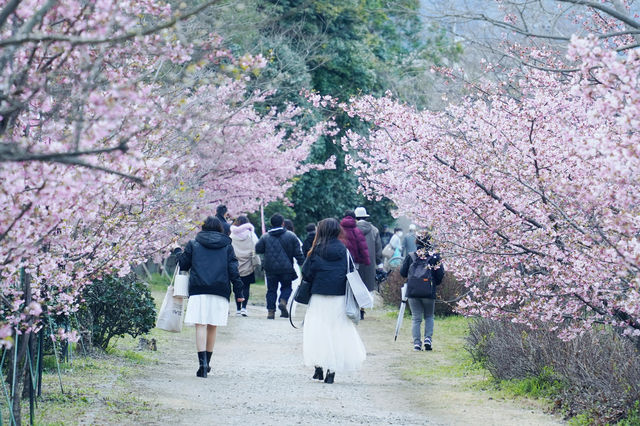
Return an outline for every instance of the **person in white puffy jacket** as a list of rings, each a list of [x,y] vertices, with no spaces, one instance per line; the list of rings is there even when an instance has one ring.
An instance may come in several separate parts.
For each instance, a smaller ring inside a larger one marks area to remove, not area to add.
[[[253,225],[249,221],[246,216],[239,216],[233,223],[230,228],[230,236],[232,241],[232,245],[238,262],[238,268],[243,285],[241,294],[236,294],[236,298],[243,298],[244,302],[236,302],[237,309],[236,316],[247,316],[247,311],[246,307],[250,292],[250,284],[255,283],[255,270],[260,263],[260,258],[255,252],[255,245],[258,241]]]

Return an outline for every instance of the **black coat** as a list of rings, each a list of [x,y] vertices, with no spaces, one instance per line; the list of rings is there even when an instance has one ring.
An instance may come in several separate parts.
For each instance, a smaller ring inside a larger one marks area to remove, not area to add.
[[[337,239],[329,241],[323,253],[322,247],[317,247],[307,259],[303,265],[302,270],[303,279],[311,282],[311,294],[334,295],[344,295],[346,291],[347,255],[347,250],[344,244]]]
[[[293,267],[293,259],[295,258],[300,266],[304,263],[304,258],[298,238],[295,234],[282,228],[277,228],[271,230],[266,234],[261,237],[255,247],[256,253],[264,255],[263,269],[267,275],[281,275],[290,276],[292,280],[298,277]]]
[[[186,245],[185,250],[177,254],[177,257],[181,270],[190,270],[189,285],[189,295],[210,294],[222,296],[228,299],[231,291],[230,282],[233,283],[234,293],[239,294],[242,286],[238,269],[238,263],[229,237],[221,233],[213,231],[200,231],[197,236]]]
[[[222,223],[223,228],[224,230],[224,234],[228,236],[229,236],[231,232],[230,227],[231,226],[222,215],[216,215],[215,217],[219,219]]]
[[[307,256],[308,252],[311,248],[313,243],[314,238],[315,239],[316,231],[308,233],[302,245],[302,252],[305,257]]]

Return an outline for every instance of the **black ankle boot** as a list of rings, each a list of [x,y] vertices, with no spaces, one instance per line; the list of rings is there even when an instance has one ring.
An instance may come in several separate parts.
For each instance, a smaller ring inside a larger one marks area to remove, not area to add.
[[[206,352],[202,351],[197,353],[198,354],[199,368],[196,373],[196,376],[206,378],[207,376],[207,365]]]
[[[210,362],[212,356],[212,352],[206,351],[206,359],[207,368],[206,370],[208,374],[211,371]]]
[[[327,370],[327,373],[324,380],[324,383],[333,384],[334,382],[334,380],[335,372],[330,372],[330,370]]]
[[[324,379],[324,376],[322,367],[319,367],[317,366],[316,365],[314,374],[313,379],[322,380]]]

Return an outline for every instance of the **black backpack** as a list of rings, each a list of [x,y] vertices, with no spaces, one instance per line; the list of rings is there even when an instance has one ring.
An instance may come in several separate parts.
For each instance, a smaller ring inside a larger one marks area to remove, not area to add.
[[[436,286],[433,279],[432,266],[429,261],[429,259],[423,259],[415,255],[415,253],[411,253],[410,255],[413,261],[409,268],[407,278],[407,288],[406,297],[411,298],[423,298],[436,299]]]

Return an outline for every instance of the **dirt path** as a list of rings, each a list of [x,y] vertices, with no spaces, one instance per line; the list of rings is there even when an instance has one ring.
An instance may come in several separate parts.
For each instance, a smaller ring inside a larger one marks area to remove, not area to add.
[[[359,329],[368,352],[368,358],[362,371],[357,374],[336,375],[336,384],[328,385],[311,379],[312,370],[302,365],[301,347],[302,331],[293,329],[285,319],[266,321],[264,307],[250,306],[248,318],[230,316],[228,327],[220,328],[212,362],[212,371],[207,379],[196,378],[197,361],[195,353],[193,328],[187,326],[181,334],[171,335],[158,347],[160,363],[142,367],[141,375],[131,378],[130,389],[151,402],[154,407],[146,419],[147,423],[236,425],[345,424],[451,425],[458,424],[558,424],[557,419],[530,408],[519,408],[515,402],[494,400],[480,391],[473,391],[459,386],[459,379],[443,377],[418,381],[403,378],[405,367],[416,356],[433,356],[434,363],[449,356],[446,348],[428,353],[414,353],[408,350],[409,345],[391,340],[393,322],[381,314],[374,314],[360,324]]]

